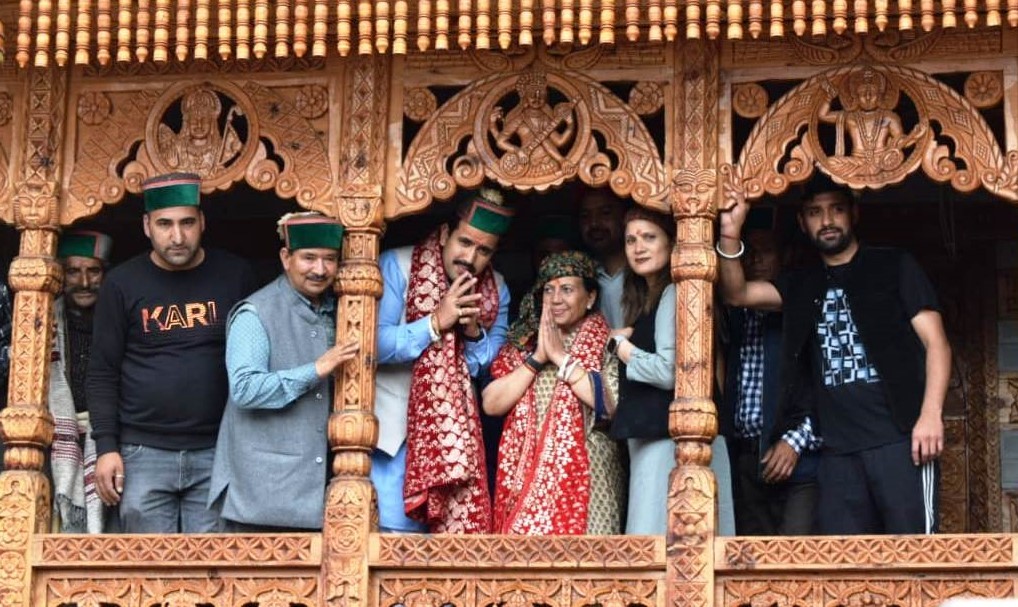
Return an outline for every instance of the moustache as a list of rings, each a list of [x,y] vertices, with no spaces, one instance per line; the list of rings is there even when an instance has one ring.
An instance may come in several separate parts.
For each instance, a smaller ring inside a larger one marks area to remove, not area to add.
[[[76,287],[66,290],[66,293],[70,295],[81,293],[97,294],[99,289],[96,287]]]
[[[467,262],[458,261],[454,261],[454,265],[463,268],[471,274],[475,274],[477,273],[473,265]]]

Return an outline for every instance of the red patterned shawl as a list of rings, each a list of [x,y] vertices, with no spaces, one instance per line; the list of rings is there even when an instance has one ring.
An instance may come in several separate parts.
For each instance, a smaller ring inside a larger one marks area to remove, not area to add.
[[[500,446],[494,510],[493,533],[540,535],[586,534],[590,489],[590,471],[584,424],[583,405],[566,382],[559,380],[555,386],[551,402],[542,424],[538,427],[534,384],[530,386],[506,418]],[[610,330],[601,314],[592,314],[583,321],[570,347],[569,356],[589,371],[601,371],[603,351]],[[505,376],[523,364],[525,353],[508,343],[500,351],[491,368],[493,379]]]
[[[465,357],[462,339],[457,331],[446,331],[439,341],[429,345],[413,365],[408,407],[407,432],[407,462],[404,490],[405,511],[409,517],[425,522],[431,532],[468,533],[486,533],[490,530],[491,508],[478,406]],[[428,315],[436,310],[449,285],[442,261],[442,249],[437,231],[412,251],[405,320],[412,322]],[[496,320],[499,306],[498,289],[490,266],[479,275],[478,290],[482,294],[480,320],[482,326],[489,330]]]

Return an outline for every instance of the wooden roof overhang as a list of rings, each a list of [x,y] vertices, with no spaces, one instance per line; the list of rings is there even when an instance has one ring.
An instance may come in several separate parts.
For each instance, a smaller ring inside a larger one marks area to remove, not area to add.
[[[455,49],[506,49],[535,45],[612,45],[619,41],[670,42],[680,37],[739,40],[744,38],[799,36],[814,38],[851,31],[858,34],[895,29],[902,31],[962,28],[1018,26],[1018,0],[608,0],[373,0],[19,0],[8,0],[0,13],[0,55],[12,52],[18,66],[78,65],[219,58],[230,60],[382,53],[405,54],[415,49],[422,52]]]

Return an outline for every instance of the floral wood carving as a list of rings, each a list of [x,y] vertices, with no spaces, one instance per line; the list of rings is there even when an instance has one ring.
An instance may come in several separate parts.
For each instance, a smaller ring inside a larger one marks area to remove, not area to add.
[[[940,477],[938,513],[939,519],[938,531],[942,533],[962,533],[968,531],[967,524],[969,519],[967,509],[970,480],[967,476],[968,470],[968,463],[965,426],[967,421],[963,418],[948,417],[944,419],[944,449],[940,458]],[[982,418],[981,414],[985,409],[972,402],[971,409],[967,414]],[[968,445],[969,448],[985,445],[985,441],[977,441],[981,445]]]
[[[1004,535],[945,536],[863,536],[843,538],[804,538],[738,539],[716,538],[716,542],[723,542],[722,558],[714,563],[718,572],[745,569],[776,569],[800,566],[822,567],[836,565],[854,565],[862,567],[960,567],[973,568],[1012,563],[1013,537]]]
[[[85,124],[91,126],[97,126],[103,123],[109,116],[112,110],[112,104],[108,95],[102,92],[94,91],[80,94],[77,104],[77,117]]]
[[[239,85],[218,80],[215,84],[180,83],[164,91],[108,92],[115,110],[100,126],[91,126],[82,118],[78,132],[78,156],[59,221],[64,225],[97,212],[102,204],[118,203],[127,192],[140,193],[142,181],[152,175],[180,170],[195,171],[203,176],[202,191],[225,190],[241,179],[258,190],[273,190],[280,198],[293,198],[304,207],[333,213],[328,195],[331,191],[332,171],[323,129],[306,116],[317,112],[314,85],[305,85],[292,93],[293,102],[281,92],[251,81]]]
[[[157,578],[136,577],[94,578],[87,576],[52,576],[44,581],[46,605],[73,605],[77,607],[133,607],[137,606],[182,607],[237,607],[244,606],[271,607],[314,607],[320,604],[317,599],[318,581],[315,576],[254,578],[248,577],[214,576],[175,577],[167,575]]]
[[[976,107],[982,109],[995,106],[1002,100],[1004,91],[1002,71],[981,71],[971,73],[966,79],[964,86],[965,97]]]
[[[814,578],[806,579],[783,579],[777,580],[723,580],[723,607],[807,606],[816,605],[859,606],[910,605],[918,607],[936,607],[948,599],[960,597],[996,598],[1010,598],[1014,596],[1014,582],[1006,579],[940,579],[936,578],[850,579],[831,579],[818,581]]]
[[[909,173],[921,167],[926,175],[938,182],[947,182],[963,193],[981,186],[1007,199],[1018,200],[1018,150],[1003,154],[986,121],[970,103],[950,88],[923,73],[900,66],[846,66],[810,78],[782,97],[756,124],[735,166],[722,166],[726,206],[741,198],[754,199],[766,194],[779,195],[793,183],[807,180],[817,165],[836,181],[857,188],[877,188],[902,181]],[[906,95],[917,108],[919,122],[907,129],[894,109],[899,95]],[[819,132],[821,121],[834,126],[836,143],[832,150],[822,146]],[[938,136],[930,125],[935,123],[941,128]],[[953,143],[954,152],[946,142],[947,138]],[[834,110],[836,98],[840,105]]]
[[[0,474],[0,511],[3,517],[3,523],[0,527],[0,605],[7,607],[28,607],[32,604],[30,590],[27,586],[30,565],[28,558],[32,533],[39,534],[48,529],[50,507],[48,482],[41,472],[34,472],[7,470]]]
[[[565,578],[534,575],[524,578],[492,578],[470,576],[417,578],[407,579],[385,575],[376,580],[379,607],[475,607],[532,607],[541,605],[559,607],[626,607],[636,605],[651,607],[658,604],[659,579],[633,578],[616,574],[610,579]]]
[[[954,28],[946,29],[937,27],[929,32],[914,30],[904,37],[900,31],[890,28],[880,33],[873,31],[861,36],[848,31],[840,35],[831,30],[819,40],[809,36],[787,36],[782,38],[730,41],[732,49],[730,63],[742,68],[766,65],[788,65],[791,57],[795,63],[834,67],[862,60],[898,65],[936,58],[947,58],[954,60],[964,57],[974,58],[996,56],[1002,52],[1006,30],[981,28]]]
[[[666,45],[644,41],[632,42],[613,46],[599,45],[567,48],[546,46],[542,44],[512,48],[506,51],[491,51],[472,48],[462,52],[448,53],[430,53],[410,52],[406,58],[407,71],[427,71],[476,69],[486,76],[498,73],[506,75],[523,71],[538,63],[556,70],[586,71],[596,66],[600,69],[627,69],[652,67],[665,68],[670,62],[672,53]]]
[[[296,95],[295,102],[295,106],[299,114],[303,117],[309,119],[314,119],[322,116],[329,110],[329,102],[328,91],[324,86],[316,84],[309,84],[300,88]]]
[[[582,74],[535,69],[521,74],[489,77],[456,94],[427,121],[411,145],[397,176],[395,208],[386,215],[391,219],[426,208],[433,199],[449,200],[458,188],[476,188],[486,177],[518,191],[544,191],[575,178],[593,187],[608,185],[620,196],[632,196],[637,202],[665,211],[668,188],[665,171],[653,140],[637,114],[601,85]],[[600,150],[594,132],[602,134],[607,150]],[[608,150],[618,159],[617,165],[609,159]],[[457,156],[464,141],[466,152]],[[446,167],[452,159],[451,173]]]
[[[321,546],[311,534],[259,535],[231,535],[222,536],[180,535],[168,535],[142,538],[116,535],[79,536],[48,535],[41,538],[41,565],[51,567],[76,563],[88,563],[94,567],[146,566],[156,562],[163,566],[181,565],[215,567],[228,567],[250,565],[281,567],[314,567],[321,561]]]
[[[404,115],[409,119],[415,122],[423,122],[429,118],[437,109],[437,100],[434,94],[424,86],[405,90],[404,97]]]
[[[698,465],[678,465],[670,475],[668,500],[669,508],[667,562],[669,586],[668,603],[672,607],[707,607],[712,604],[710,597],[713,593],[709,590],[713,585],[713,573],[711,566],[716,516],[716,484],[712,471],[708,468],[710,448],[704,444],[705,449],[696,449]]]
[[[81,67],[83,75],[88,78],[141,78],[157,76],[206,75],[211,76],[261,74],[280,72],[311,72],[320,71],[325,68],[326,62],[324,58],[307,56],[300,58],[293,55],[285,57],[271,57],[267,55],[261,60],[223,60],[217,55],[212,55],[206,60],[181,62],[173,60],[162,62],[158,61],[132,62],[111,61],[104,66],[94,62]]]
[[[13,115],[13,98],[9,93],[5,92],[0,93],[0,126],[6,126],[11,122]]]
[[[740,116],[746,118],[758,118],[766,112],[769,102],[768,92],[760,85],[756,83],[746,83],[733,86],[732,91],[732,106],[735,112]]]
[[[658,570],[664,568],[664,540],[659,537],[543,537],[509,536],[497,537],[406,535],[383,534],[378,536],[378,551],[371,563],[373,567],[396,568],[461,568],[465,562],[477,567],[520,568],[590,568],[595,569],[614,568]]]
[[[664,91],[662,86],[659,82],[643,81],[637,83],[630,92],[629,99],[629,104],[638,115],[645,116],[653,115],[662,109],[665,99]]]
[[[804,62],[820,65],[828,65],[853,62],[863,57],[872,61],[883,63],[902,63],[914,60],[927,54],[936,46],[943,36],[943,30],[938,28],[928,33],[921,33],[913,38],[903,39],[899,31],[894,28],[864,36],[860,36],[848,30],[841,34],[830,31],[820,42],[804,37],[796,36],[790,37],[789,42],[794,54]]]
[[[374,488],[367,478],[335,477],[327,487],[324,540],[324,555],[326,566],[323,572],[323,602],[330,607],[361,607],[368,602],[368,580],[367,541],[370,529],[378,523],[371,518],[374,510]]]

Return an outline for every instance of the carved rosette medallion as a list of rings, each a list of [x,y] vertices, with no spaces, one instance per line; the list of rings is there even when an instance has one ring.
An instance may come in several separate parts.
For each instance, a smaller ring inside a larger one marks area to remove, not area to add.
[[[448,200],[458,188],[476,188],[486,179],[520,191],[545,191],[575,178],[592,187],[610,186],[618,196],[631,196],[636,202],[667,212],[668,182],[659,152],[639,115],[605,87],[579,73],[548,70],[538,66],[522,73],[492,76],[471,85],[444,104],[415,137],[397,176],[395,208],[386,214],[390,219],[426,208],[433,199]]]
[[[221,188],[242,178],[258,151],[259,134],[258,121],[250,120],[256,113],[247,96],[227,84],[204,83],[199,85],[184,84],[168,89],[150,113],[146,125],[144,148],[156,174],[174,172],[192,172],[201,175],[203,191]],[[125,179],[131,186],[133,180],[127,177],[125,170]]]
[[[997,71],[972,72],[966,79],[964,86],[965,97],[976,107],[982,109],[993,107],[1003,99],[1003,84],[1002,73]]]
[[[647,81],[643,81],[636,84],[630,92],[629,99],[629,104],[636,113],[642,116],[648,116],[656,113],[661,110],[664,104],[664,92],[660,83]]]
[[[404,105],[403,110],[406,117],[411,120],[418,123],[426,121],[437,109],[437,100],[434,94],[428,89],[424,87],[406,89],[404,99]]]
[[[766,112],[769,102],[769,97],[767,91],[760,85],[756,83],[746,83],[733,86],[732,93],[732,106],[735,112],[740,116],[744,118],[753,119],[758,118]]]
[[[328,110],[328,92],[324,86],[313,84],[304,85],[296,94],[295,101],[295,106],[299,114],[303,117],[309,119],[315,119],[324,115]]]
[[[93,91],[80,94],[77,105],[77,114],[79,119],[84,123],[90,126],[97,126],[106,121],[110,114],[112,109],[112,104],[110,98],[105,93]]]
[[[949,182],[957,191],[968,192],[980,186],[1009,200],[1018,200],[1018,151],[1003,153],[987,123],[972,103],[949,87],[922,72],[899,66],[854,65],[831,70],[810,78],[779,99],[755,125],[735,166],[721,166],[726,207],[742,199],[751,200],[767,194],[780,195],[793,183],[807,180],[817,166],[839,183],[855,188],[878,188],[899,182],[918,168],[936,182]],[[903,121],[897,110],[901,96],[907,97],[915,108],[917,119],[913,124]]]

